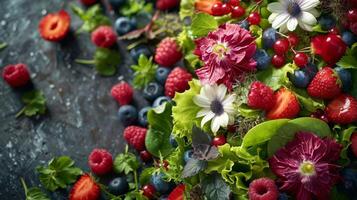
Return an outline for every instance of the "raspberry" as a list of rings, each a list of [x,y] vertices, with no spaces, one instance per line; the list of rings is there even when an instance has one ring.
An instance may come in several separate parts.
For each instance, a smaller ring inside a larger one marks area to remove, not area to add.
[[[113,86],[111,90],[111,94],[114,99],[121,105],[125,105],[129,104],[132,100],[133,96],[133,90],[131,86],[127,83],[126,82],[122,82]]]
[[[80,2],[86,6],[88,6],[92,5],[98,1],[96,0],[80,0]]]
[[[156,49],[155,60],[155,62],[163,66],[169,67],[173,65],[177,62],[182,58],[182,54],[179,49],[179,47],[173,38],[165,38],[159,43]]]
[[[189,88],[189,84],[188,83],[191,79],[192,81],[192,75],[185,70],[185,69],[178,67],[177,67],[171,71],[167,78],[165,85],[165,95],[171,97],[172,99],[175,95],[175,92],[182,92]]]
[[[258,81],[256,81],[251,84],[248,96],[248,106],[255,109],[260,109],[268,111],[269,110],[274,106],[275,102],[274,91],[269,87],[262,83]]]
[[[112,46],[116,43],[116,37],[117,37],[112,27],[108,26],[101,26],[96,29],[96,30],[92,32],[91,37],[92,42],[97,46],[99,47],[108,48]]]
[[[103,175],[108,173],[111,172],[113,165],[113,161],[112,156],[107,150],[103,149],[93,149],[93,150],[89,156],[88,159],[88,163],[93,173],[97,175]]]
[[[3,78],[10,86],[15,87],[20,87],[25,85],[29,82],[30,78],[30,75],[27,66],[24,64],[18,63],[20,64],[9,65],[5,66],[3,70],[2,75]]]
[[[268,178],[260,178],[251,182],[249,186],[249,192],[248,190],[249,198],[251,200],[277,200],[279,195],[278,189],[273,180],[272,180]]]
[[[160,10],[168,10],[174,8],[178,6],[180,2],[179,0],[157,0],[156,3],[156,8]]]
[[[141,151],[145,149],[145,139],[147,130],[148,129],[137,126],[129,126],[125,128],[124,133],[124,137],[128,144],[129,144],[134,147],[137,151]]]

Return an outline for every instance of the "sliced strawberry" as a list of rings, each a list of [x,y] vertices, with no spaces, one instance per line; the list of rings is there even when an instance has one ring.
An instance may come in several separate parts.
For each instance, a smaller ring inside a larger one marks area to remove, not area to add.
[[[185,185],[183,184],[178,185],[170,194],[169,193],[168,200],[183,200],[184,198]]]
[[[329,121],[330,122],[338,124],[347,124],[352,123],[357,121],[357,101],[353,96],[345,94],[339,96],[333,100],[327,105],[326,110],[326,115]]]
[[[70,29],[70,16],[66,11],[62,10],[61,10],[57,13],[51,13],[42,18],[39,25],[39,31],[42,38],[49,41],[59,41],[63,39],[66,36]]]
[[[71,190],[69,199],[72,200],[95,200],[99,199],[100,195],[100,190],[99,186],[95,183],[91,176],[87,174],[85,174],[81,176],[80,179],[76,182]]]
[[[195,9],[198,11],[204,12],[205,13],[212,14],[212,6],[216,3],[220,1],[217,0],[196,0],[195,3]]]
[[[269,120],[285,118],[293,118],[297,116],[300,111],[300,106],[298,101],[294,93],[285,88],[281,88],[278,92],[275,93],[275,97],[276,101],[275,104],[272,109],[268,112],[266,116]]]

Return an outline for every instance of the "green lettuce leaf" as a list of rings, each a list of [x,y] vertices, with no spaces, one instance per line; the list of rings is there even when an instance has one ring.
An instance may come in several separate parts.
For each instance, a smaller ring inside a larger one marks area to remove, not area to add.
[[[214,17],[208,14],[204,13],[200,13],[196,15],[195,15],[192,20],[192,26],[191,24],[192,30],[192,35],[195,37],[201,37],[206,36],[209,32],[214,30],[218,28],[218,24]]]
[[[193,0],[181,0],[180,4],[180,8],[179,15],[181,20],[182,20],[186,17],[192,17],[195,11],[195,1]]]
[[[277,68],[271,66],[267,69],[259,72],[257,74],[257,79],[262,82],[269,86],[275,90],[276,90],[283,86],[289,86],[291,83],[288,77],[288,73],[293,73],[294,71],[297,67],[296,65],[289,63],[279,69],[275,69]]]
[[[309,96],[307,92],[303,89],[294,88],[291,90],[293,90],[299,102],[302,109],[303,110],[308,114],[312,113],[319,109],[324,110],[325,107],[324,102],[323,100],[315,99]]]
[[[348,156],[348,149],[351,143],[350,138],[352,134],[356,131],[357,127],[356,126],[352,126],[340,131],[337,135],[337,139],[339,143],[343,145],[343,148],[340,155],[339,164],[343,166],[347,166],[350,162],[350,160]]]
[[[208,200],[229,200],[229,198],[231,191],[229,186],[228,185],[222,178],[219,174],[215,173],[203,177],[201,181],[201,186],[205,196],[207,199]]]

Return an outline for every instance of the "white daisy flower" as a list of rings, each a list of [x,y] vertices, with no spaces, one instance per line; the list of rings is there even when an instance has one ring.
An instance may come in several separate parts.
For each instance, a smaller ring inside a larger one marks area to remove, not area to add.
[[[272,13],[268,19],[274,29],[280,28],[280,32],[294,31],[298,25],[303,29],[308,31],[312,31],[312,27],[317,23],[316,17],[319,17],[319,12],[314,8],[320,4],[320,0],[279,0],[279,2],[275,2],[268,4],[268,10]]]
[[[211,129],[213,133],[217,133],[220,127],[227,127],[228,124],[234,123],[234,115],[235,111],[234,110],[233,103],[235,99],[235,95],[233,94],[229,95],[229,94],[226,95],[227,91],[227,87],[223,84],[219,85],[216,84],[212,85],[206,84],[200,89],[200,94],[195,96],[193,100],[195,104],[202,108],[196,115],[197,118],[203,117],[201,123],[202,128],[207,122],[211,120]]]

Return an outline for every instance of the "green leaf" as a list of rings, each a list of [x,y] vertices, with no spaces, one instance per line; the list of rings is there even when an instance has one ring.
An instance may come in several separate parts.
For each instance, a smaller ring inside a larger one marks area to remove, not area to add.
[[[312,29],[313,32],[323,33],[327,33],[328,31],[322,29],[321,25],[319,24],[315,25]]]
[[[153,81],[155,77],[155,73],[158,66],[157,65],[153,63],[152,58],[151,56],[149,60],[144,54],[141,54],[139,58],[138,63],[137,65],[132,65],[131,67],[134,71],[134,78],[133,83],[134,87],[139,89],[143,88],[149,83]]]
[[[36,187],[28,188],[23,178],[20,179],[24,190],[26,199],[24,200],[50,200],[47,195],[40,190],[40,189]]]
[[[315,99],[309,96],[306,90],[303,89],[293,88],[293,90],[303,110],[307,111],[308,113],[312,113],[319,109],[324,110],[325,107],[324,102],[323,100]]]
[[[95,67],[98,73],[104,76],[111,76],[115,74],[118,66],[120,62],[120,56],[118,51],[113,50],[105,48],[97,48],[94,58],[95,63]]]
[[[123,153],[118,155],[117,155],[115,159],[113,164],[113,168],[115,173],[123,173],[128,174],[135,171],[139,168],[140,164],[135,155],[131,153]]]
[[[267,150],[268,148],[268,155],[269,157],[273,155],[276,151],[284,146],[294,138],[296,133],[302,131],[311,132],[321,137],[331,137],[331,131],[328,125],[323,121],[315,118],[307,117],[301,117],[303,118],[298,118],[291,120],[276,131],[273,137],[269,140]]]
[[[104,15],[103,14],[101,9],[99,5],[97,4],[92,6],[87,10],[85,11],[79,7],[72,4],[71,6],[72,10],[83,22],[82,26],[77,30],[78,33],[83,32],[91,32],[101,25],[110,25],[110,19]]]
[[[357,69],[357,60],[356,56],[352,55],[346,55],[344,56],[335,64],[343,68],[348,69]]]
[[[181,138],[186,136],[190,138],[193,126],[195,125],[200,128],[200,120],[196,116],[197,113],[201,108],[196,105],[193,101],[193,97],[198,94],[199,94],[201,87],[199,80],[195,79],[189,82],[190,89],[182,93],[177,93],[173,99],[176,104],[172,109],[173,123],[174,123],[173,127],[173,131],[172,131],[174,135]]]
[[[122,15],[126,16],[130,16],[134,15],[139,12],[144,11],[150,13],[153,11],[153,7],[152,3],[145,3],[145,0],[129,0],[125,5],[121,7],[119,11]]]
[[[3,42],[4,43],[0,43],[0,51],[1,51],[7,47],[7,43]]]
[[[36,90],[32,90],[32,91],[27,92],[22,96],[22,100],[25,105],[22,110],[18,113],[17,113],[16,117],[17,117],[23,114],[29,117],[40,114],[44,114],[46,110],[46,100],[43,93],[40,91]]]
[[[347,166],[350,162],[350,160],[348,156],[348,149],[351,143],[350,136],[354,133],[357,128],[356,126],[352,126],[345,129],[339,133],[338,134],[338,142],[343,145],[343,148],[340,154],[339,164],[343,166]]]
[[[191,177],[196,175],[200,172],[206,169],[207,165],[207,161],[200,160],[194,159],[190,159],[185,165],[185,166],[182,173],[182,178],[186,178]]]
[[[256,25],[251,25],[249,28],[249,29],[252,34],[256,39],[255,40],[256,43],[258,48],[262,48],[262,39],[263,29],[260,27]]]
[[[204,176],[202,180],[201,181],[201,186],[207,200],[229,200],[229,196],[231,192],[229,185],[225,182],[219,174],[215,173],[213,174],[212,174]]]
[[[246,118],[258,118],[261,114],[262,112],[260,110],[252,109],[246,104],[242,104],[238,107],[238,111],[240,115]]]
[[[195,9],[195,1],[193,0],[181,0],[180,4],[180,8],[179,15],[181,20],[182,20],[186,17],[192,17],[194,15]]]
[[[190,30],[186,27],[183,27],[183,29],[177,37],[177,41],[182,50],[185,54],[194,50],[195,48],[195,44],[192,37]]]
[[[157,108],[152,109],[148,112],[147,117],[149,125],[149,129],[146,136],[145,141],[145,145],[148,151],[153,155],[158,157],[162,156],[164,157],[168,155],[173,149],[169,141],[169,138],[172,131],[172,107],[171,103],[166,103]]]
[[[350,91],[351,95],[355,97],[356,99],[357,97],[357,70],[351,70],[352,80],[352,87]]]
[[[145,185],[145,184],[149,183],[152,175],[156,169],[153,167],[148,167],[150,168],[145,168],[141,173],[139,179],[139,181],[141,185]]]
[[[50,161],[49,160],[48,166],[39,166],[38,165],[37,170],[39,174],[39,178],[43,186],[47,189],[51,191],[54,191],[59,188],[65,188],[70,184],[74,183],[77,179],[78,176],[82,174],[82,170],[78,168],[74,167],[74,162],[70,157],[64,156],[60,156],[62,157],[54,158]]]
[[[257,79],[269,86],[273,88],[273,90],[276,90],[283,86],[287,86],[290,85],[290,81],[288,77],[288,73],[293,73],[296,68],[297,68],[294,64],[288,63],[283,67],[279,69],[277,69],[274,67],[272,67],[272,66],[265,70],[263,70],[257,73]]]
[[[195,37],[199,37],[206,36],[209,32],[215,30],[217,27],[218,29],[218,24],[214,17],[208,14],[204,13],[199,13],[193,17],[192,22],[191,29],[192,27],[192,35]]]
[[[148,198],[142,194],[142,191],[138,191],[134,190],[135,191],[132,191],[128,193],[125,194],[125,196],[124,200],[148,200]]]

